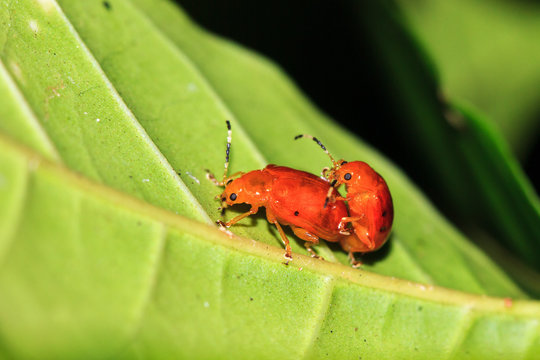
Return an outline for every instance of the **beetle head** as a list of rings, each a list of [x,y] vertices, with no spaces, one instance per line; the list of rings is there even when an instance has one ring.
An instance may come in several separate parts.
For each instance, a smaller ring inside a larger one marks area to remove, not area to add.
[[[255,206],[264,206],[268,193],[270,189],[271,179],[269,179],[269,175],[259,169],[245,174],[236,179],[230,179],[225,182],[225,188],[220,197],[223,206],[231,206],[236,204],[245,203]]]
[[[331,169],[327,174],[329,180],[331,181],[335,180],[339,184],[344,184],[348,190],[350,188],[361,189],[370,189],[378,186],[380,182],[384,182],[381,176],[372,169],[367,163],[360,161],[347,162],[343,160],[337,161],[337,166]]]

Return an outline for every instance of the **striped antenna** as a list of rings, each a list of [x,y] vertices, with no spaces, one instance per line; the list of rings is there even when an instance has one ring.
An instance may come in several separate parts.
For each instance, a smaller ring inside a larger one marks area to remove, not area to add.
[[[230,151],[232,139],[232,134],[231,125],[229,120],[226,120],[226,124],[228,132],[227,138],[226,157],[225,156],[224,172],[222,180],[223,184],[224,183],[226,178],[227,178],[229,163],[230,155]]]
[[[207,176],[206,174],[207,179],[211,181],[214,185],[219,186],[224,186],[227,178],[229,162],[231,144],[232,138],[232,134],[231,125],[229,120],[226,120],[226,123],[228,131],[227,142],[226,153],[223,178],[219,182],[212,173],[207,169],[206,168]]]
[[[322,143],[322,142],[315,137],[311,135],[305,134],[301,134],[294,137],[295,141],[296,140],[303,137],[312,139],[315,142],[322,148],[329,157],[333,165],[334,169],[338,169],[339,165],[332,156],[327,149]],[[325,202],[323,207],[326,208],[329,202],[333,192],[335,190],[336,186],[337,180],[334,179],[331,183],[326,197]],[[323,176],[326,172],[327,168],[326,167],[324,171],[323,169]]]
[[[318,144],[329,157],[335,169],[336,168],[338,167],[338,164],[332,156],[327,149],[322,143],[322,142],[315,137],[311,135],[305,134],[301,134],[294,137],[295,140],[302,138],[302,137],[311,139]]]

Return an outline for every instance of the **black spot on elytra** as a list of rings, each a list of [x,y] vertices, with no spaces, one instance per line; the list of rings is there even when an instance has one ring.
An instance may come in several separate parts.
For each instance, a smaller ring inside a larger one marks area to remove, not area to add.
[[[382,226],[379,230],[381,232],[383,232],[387,230],[387,227],[386,226]]]
[[[387,211],[383,211],[382,214],[383,218],[384,217],[387,215]]]
[[[105,8],[105,9],[110,10],[112,9],[111,4],[107,1],[103,1],[103,3],[102,3]]]
[[[294,214],[295,216],[299,216],[299,211],[295,211]]]

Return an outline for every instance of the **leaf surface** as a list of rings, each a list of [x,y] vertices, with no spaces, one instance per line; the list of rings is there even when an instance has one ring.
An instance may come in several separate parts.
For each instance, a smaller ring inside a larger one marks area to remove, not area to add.
[[[522,300],[512,302],[473,295],[527,297],[495,264],[451,226],[396,167],[315,110],[282,73],[265,59],[201,31],[179,10],[166,1],[120,0],[104,1],[5,1],[0,11],[1,79],[7,113],[2,120],[0,150],[0,294],[0,351],[12,358],[136,356],[156,357],[305,358],[368,356],[379,358],[419,353],[418,357],[431,358],[442,351],[458,359],[464,353],[480,354],[492,338],[483,335],[486,327],[500,335],[502,353],[533,354],[538,347],[538,303]],[[231,171],[256,169],[271,162],[317,172],[329,162],[312,143],[293,142],[294,135],[305,132],[321,136],[336,156],[367,160],[387,179],[393,195],[397,214],[393,236],[384,251],[365,258],[364,271],[349,269],[345,253],[336,248],[319,247],[327,262],[305,257],[302,243],[294,242],[295,258],[289,267],[282,265],[283,251],[274,231],[262,216],[231,230],[259,241],[226,236],[208,224],[219,215],[214,197],[221,191],[205,180],[205,169],[221,173],[225,146],[224,119],[232,119],[234,131]],[[519,336],[519,342],[506,335],[508,326]],[[471,293],[435,288],[434,284]],[[35,150],[23,150],[21,143]]]
[[[460,221],[470,227],[481,227],[517,254],[530,266],[537,270],[540,266],[536,255],[540,249],[540,201],[529,181],[502,136],[490,122],[471,106],[462,104],[461,98],[447,98],[442,95],[441,81],[437,75],[438,68],[431,62],[431,58],[408,32],[405,21],[396,7],[387,4],[383,6],[364,5],[358,13],[372,36],[374,46],[381,55],[383,68],[395,95],[388,98],[401,110],[401,116],[395,120],[395,125],[401,129],[411,149],[416,153],[418,166],[422,168],[425,181],[441,201],[446,203]],[[372,19],[385,19],[378,22]]]
[[[21,148],[2,137],[0,141],[0,172],[5,180],[3,189],[19,194],[18,201],[2,202],[0,210],[18,210],[19,217],[12,241],[9,245],[9,256],[3,257],[0,275],[0,317],[1,351],[11,358],[119,357],[180,358],[359,358],[434,357],[503,359],[509,354],[534,359],[540,347],[540,306],[537,302],[477,296],[432,286],[413,283],[298,255],[288,267],[282,264],[283,250],[249,239],[228,236],[215,228],[157,208],[88,180]],[[21,191],[20,178],[26,179]],[[36,259],[30,266],[27,259]]]
[[[537,36],[540,30],[540,7],[536,2],[484,0],[475,2],[461,0],[450,2],[444,1],[398,1],[407,19],[410,26],[427,48],[437,64],[445,94],[451,98],[467,101],[486,114],[489,120],[495,123],[497,128],[518,155],[525,155],[535,138],[538,128],[538,84],[540,80],[540,72],[537,65],[540,60],[540,46],[537,40]]]

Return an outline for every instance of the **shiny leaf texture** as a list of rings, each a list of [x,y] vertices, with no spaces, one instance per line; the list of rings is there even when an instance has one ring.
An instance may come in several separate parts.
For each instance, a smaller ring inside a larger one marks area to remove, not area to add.
[[[492,298],[478,295],[523,298],[527,296],[483,253],[473,246],[440,215],[396,167],[315,110],[280,71],[263,58],[202,31],[168,1],[122,0],[96,1],[36,0],[32,1],[3,1],[0,10],[1,101],[0,190],[0,351],[9,358],[105,357],[266,358],[379,358],[401,356],[432,358],[442,353],[455,358],[517,354],[532,358],[539,348],[537,302]],[[224,157],[225,119],[231,119],[234,129],[231,171],[258,169],[271,162],[317,172],[329,163],[324,154],[310,142],[292,142],[298,132],[320,135],[336,157],[367,160],[387,179],[393,194],[397,213],[393,236],[383,252],[367,257],[362,271],[348,268],[346,255],[336,247],[319,246],[326,261],[307,258],[300,241],[294,242],[295,259],[288,268],[281,263],[284,254],[275,232],[261,216],[231,230],[258,241],[227,237],[209,224],[220,216],[214,197],[221,191],[205,179],[205,168],[220,174]],[[434,285],[465,291],[470,294],[439,288]],[[488,351],[497,342],[497,354]]]

